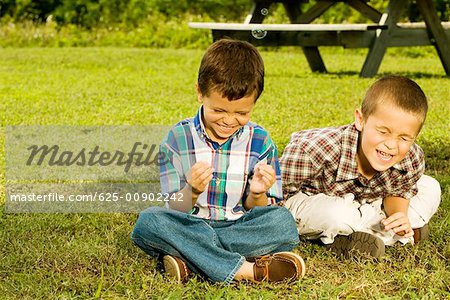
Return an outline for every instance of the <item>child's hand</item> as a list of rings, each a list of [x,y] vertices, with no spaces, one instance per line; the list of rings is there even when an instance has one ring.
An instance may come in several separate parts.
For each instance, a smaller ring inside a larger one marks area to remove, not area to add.
[[[410,237],[414,235],[414,231],[411,227],[408,216],[403,212],[397,212],[382,221],[383,226],[384,224],[384,229],[387,231],[392,229],[397,235],[400,235],[406,237]]]
[[[204,161],[199,161],[193,165],[190,171],[186,174],[187,179],[187,183],[192,187],[192,193],[197,195],[201,194],[206,188],[213,177],[212,173],[213,173],[214,169],[210,165],[210,164]]]
[[[259,163],[261,164],[257,164],[254,170],[254,174],[252,179],[250,183],[250,192],[255,194],[259,194],[264,193],[275,183],[276,179],[276,175],[275,171],[272,166],[265,164]]]

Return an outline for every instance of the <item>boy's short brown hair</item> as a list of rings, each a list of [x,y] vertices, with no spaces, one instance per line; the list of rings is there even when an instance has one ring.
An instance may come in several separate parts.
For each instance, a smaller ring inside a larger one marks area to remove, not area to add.
[[[362,114],[366,119],[375,112],[377,105],[384,105],[382,104],[390,103],[403,110],[417,115],[423,124],[425,120],[428,108],[427,98],[419,85],[410,79],[402,76],[398,76],[390,75],[391,76],[386,76],[376,81],[367,91],[361,107]]]
[[[240,99],[255,93],[255,102],[261,94],[264,88],[264,66],[262,58],[256,48],[248,42],[227,39],[223,39],[214,43],[209,47],[204,55],[200,65],[198,77],[198,85],[200,92],[207,97],[213,90],[230,100]]]

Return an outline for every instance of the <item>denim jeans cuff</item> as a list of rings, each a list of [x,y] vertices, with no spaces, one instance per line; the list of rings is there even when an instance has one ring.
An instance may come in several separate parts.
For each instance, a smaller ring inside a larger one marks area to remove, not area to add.
[[[271,246],[264,248],[258,249],[247,254],[247,257],[256,257],[266,255],[271,253],[275,253],[274,251],[278,252],[291,251],[297,246],[298,246],[298,242],[297,240],[293,240],[291,241],[286,243],[282,245],[276,246]]]
[[[245,261],[245,257],[241,256],[241,257],[235,268],[232,271],[226,278],[224,282],[226,285],[230,284],[231,282],[234,278],[239,269],[241,268]]]

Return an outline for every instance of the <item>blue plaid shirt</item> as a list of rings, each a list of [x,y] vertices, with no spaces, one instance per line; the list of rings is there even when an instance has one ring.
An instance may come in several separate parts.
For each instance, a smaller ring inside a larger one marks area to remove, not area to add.
[[[221,220],[235,220],[241,217],[245,212],[243,204],[249,192],[249,183],[253,175],[253,170],[259,162],[270,164],[276,172],[276,183],[267,191],[268,205],[277,203],[283,199],[280,169],[276,147],[266,131],[261,127],[253,123],[249,122],[232,135],[226,142],[220,145],[209,138],[202,122],[202,106],[196,116],[182,121],[174,126],[160,145],[160,151],[166,158],[160,168],[160,179],[162,193],[177,193],[186,186],[186,174],[197,161],[209,161],[214,169],[213,178],[204,192],[200,194],[194,207],[190,213],[204,219]]]

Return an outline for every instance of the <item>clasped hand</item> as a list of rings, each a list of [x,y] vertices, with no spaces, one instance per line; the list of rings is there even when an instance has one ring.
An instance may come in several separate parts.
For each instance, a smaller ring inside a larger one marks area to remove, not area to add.
[[[201,194],[205,190],[209,183],[212,179],[214,170],[210,165],[210,164],[204,161],[199,161],[193,165],[190,171],[186,174],[187,182],[191,188],[193,193],[197,195]]]
[[[267,192],[271,186],[275,183],[276,179],[276,175],[275,171],[271,165],[260,163],[255,166],[254,170],[254,174],[250,182],[250,192],[254,194],[261,194]]]
[[[193,165],[191,169],[187,174],[186,178],[188,183],[192,189],[192,193],[199,195],[206,189],[209,183],[212,179],[214,170],[210,165],[210,164],[204,161],[200,161]],[[275,183],[276,179],[276,175],[274,170],[272,166],[265,164],[260,163],[255,166],[253,178],[250,182],[250,192],[254,194],[260,194],[264,193]]]
[[[412,228],[408,217],[406,213],[402,212],[397,212],[380,222],[384,225],[384,229],[387,231],[392,229],[397,235],[403,236],[408,238],[413,236],[414,232]]]

